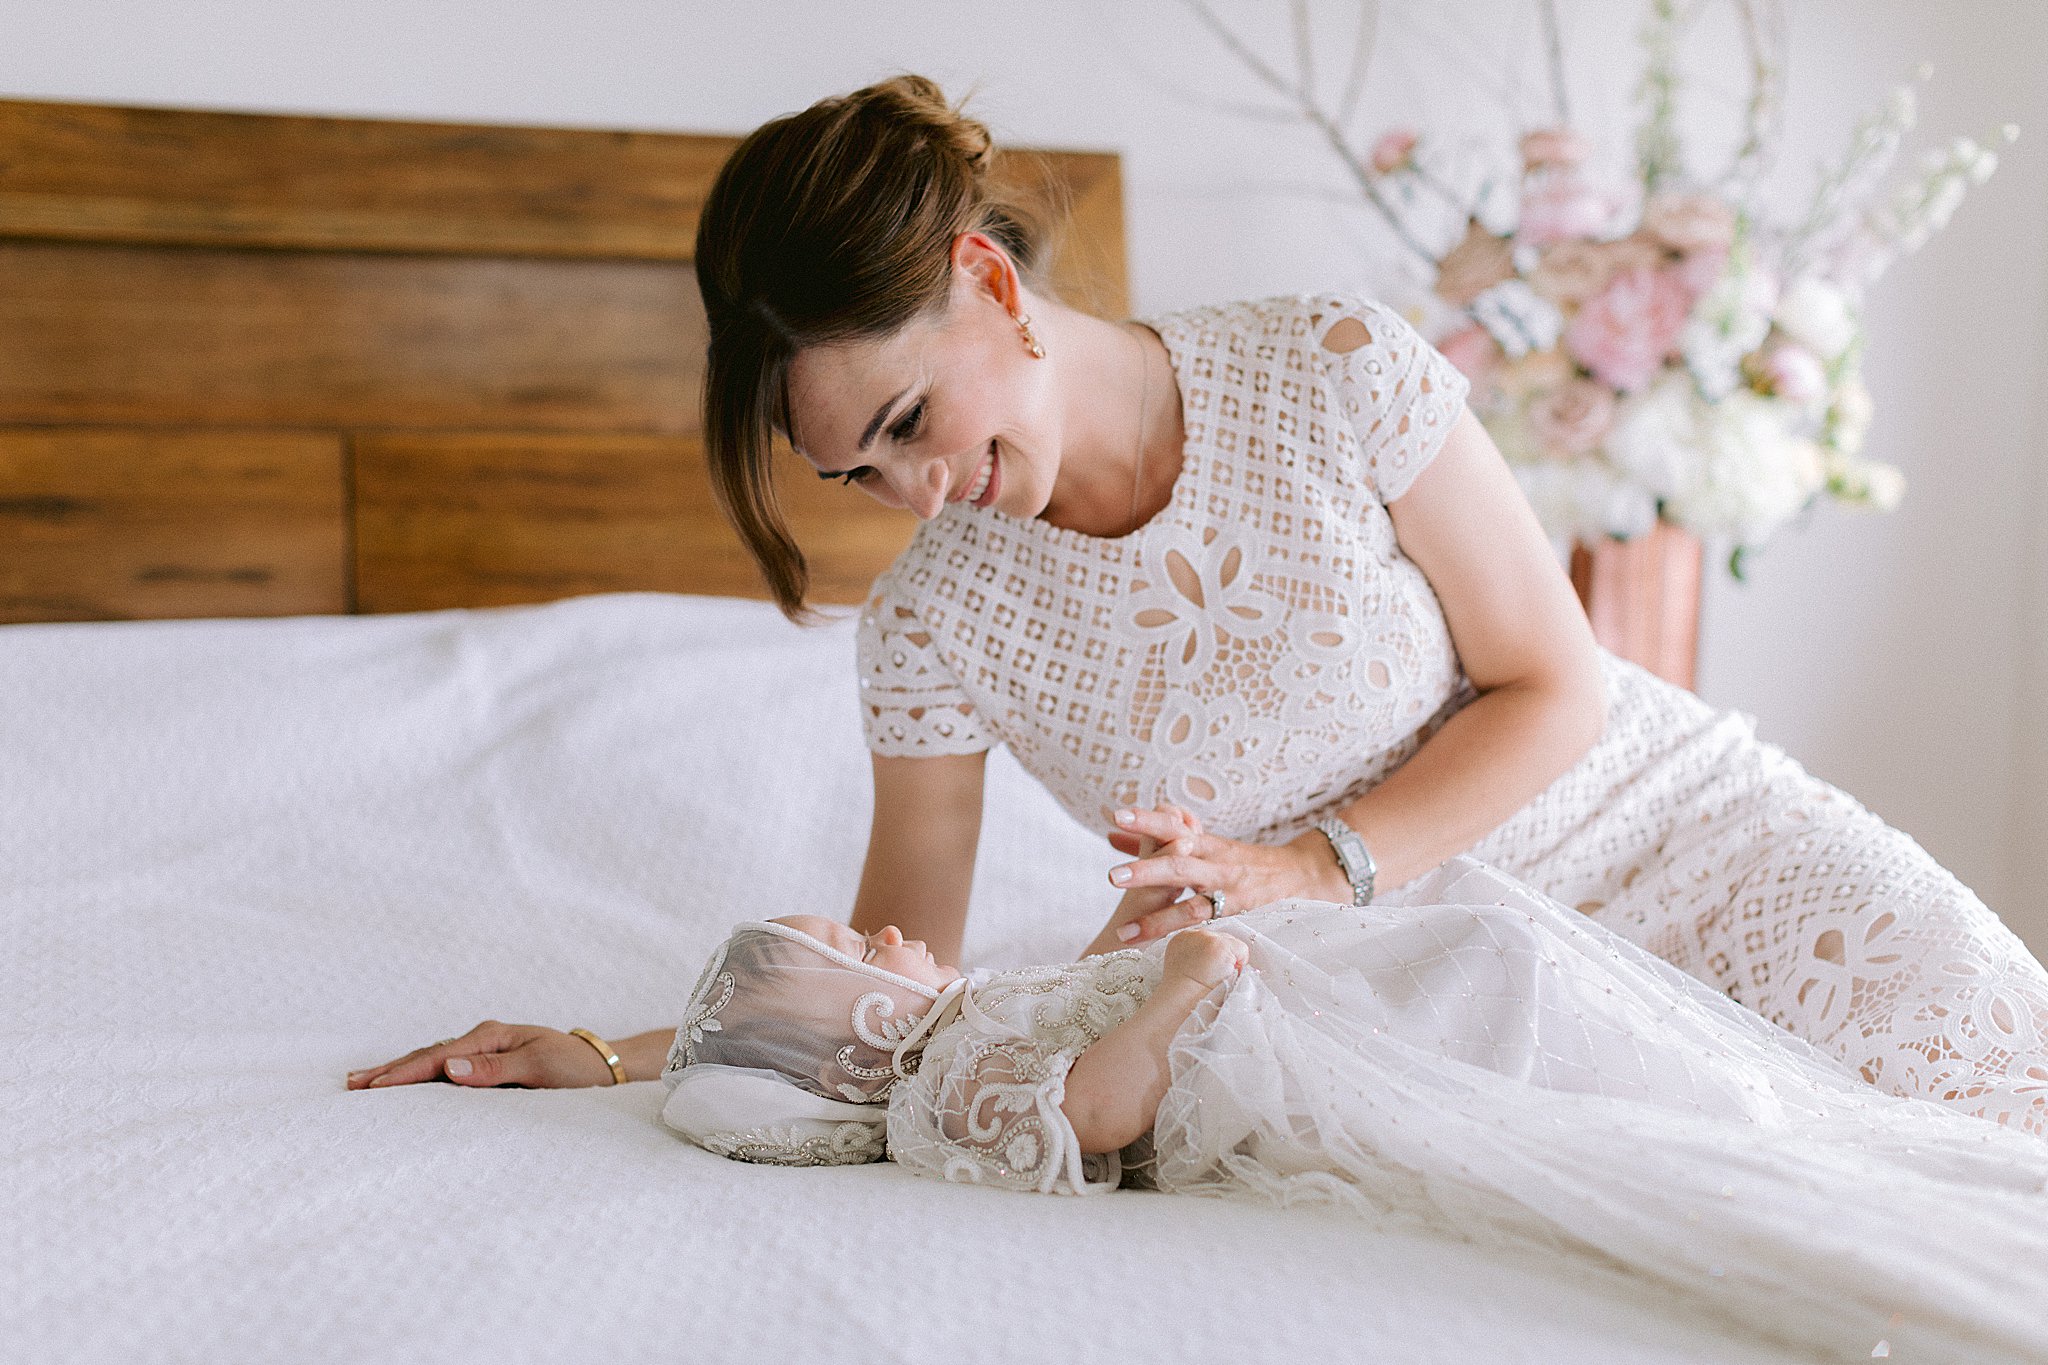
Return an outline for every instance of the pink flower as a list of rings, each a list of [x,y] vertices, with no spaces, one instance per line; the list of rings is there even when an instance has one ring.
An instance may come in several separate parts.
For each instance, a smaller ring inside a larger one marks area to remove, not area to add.
[[[1375,170],[1382,174],[1387,174],[1409,165],[1418,139],[1417,132],[1408,128],[1399,128],[1389,131],[1376,141],[1371,151],[1371,160]]]
[[[1567,128],[1532,130],[1521,139],[1520,149],[1526,171],[1533,171],[1544,166],[1567,170],[1572,169],[1583,163],[1590,153],[1592,147],[1583,136]]]
[[[1460,308],[1467,306],[1479,295],[1495,285],[1515,278],[1514,245],[1510,239],[1493,235],[1475,218],[1468,218],[1466,235],[1439,262],[1435,291],[1440,298]]]
[[[1786,342],[1772,348],[1765,357],[1764,368],[1774,394],[1796,403],[1809,403],[1823,396],[1826,390],[1825,370],[1819,359],[1806,347]]]
[[[1594,243],[1592,249],[1599,255],[1607,270],[1609,283],[1617,275],[1636,269],[1655,269],[1665,264],[1670,258],[1670,252],[1659,242],[1640,230],[1626,237],[1614,240]]]
[[[1515,233],[1518,243],[1540,246],[1573,238],[1596,237],[1608,227],[1617,206],[1613,199],[1570,175],[1545,175],[1534,181],[1526,188],[1521,202],[1519,222]]]
[[[1604,382],[1574,377],[1543,395],[1529,407],[1528,420],[1531,431],[1551,455],[1563,458],[1586,454],[1598,448],[1612,426],[1616,408],[1614,393]]]
[[[1506,357],[1502,348],[1483,327],[1475,324],[1463,328],[1435,343],[1437,349],[1478,388],[1488,385]]]
[[[1568,349],[1600,381],[1622,392],[1633,392],[1654,377],[1675,346],[1695,300],[1675,271],[1639,267],[1619,274],[1602,293],[1586,303],[1573,318],[1564,336]]]
[[[1568,239],[1553,244],[1543,251],[1529,277],[1531,285],[1554,302],[1566,308],[1574,307],[1599,293],[1606,285],[1614,272],[1608,256],[1596,244],[1578,239]]]
[[[1673,249],[1687,254],[1702,253],[1726,254],[1732,244],[1735,224],[1735,211],[1729,204],[1710,195],[1661,193],[1652,196],[1645,207],[1642,228]]]
[[[1576,377],[1577,367],[1560,349],[1528,353],[1508,366],[1501,376],[1500,385],[1504,394],[1515,399],[1525,399],[1561,385]]]
[[[1719,283],[1728,263],[1729,253],[1726,249],[1718,251],[1703,251],[1687,255],[1675,268],[1682,281],[1696,299],[1706,296]]]

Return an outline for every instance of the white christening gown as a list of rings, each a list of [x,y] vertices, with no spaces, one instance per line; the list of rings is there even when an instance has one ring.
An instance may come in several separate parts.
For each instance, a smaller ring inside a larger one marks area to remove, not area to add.
[[[916,1174],[1046,1192],[1089,1193],[1123,1184],[1347,1209],[1377,1228],[1539,1253],[1582,1275],[1647,1280],[1770,1337],[1831,1359],[2034,1361],[2048,1360],[2048,1141],[1931,1102],[1881,1093],[1834,1059],[1590,919],[1489,866],[1461,856],[1365,908],[1294,899],[1218,922],[1251,945],[1247,969],[1199,1006],[1171,1043],[1171,1082],[1151,1134],[1120,1154],[1083,1155],[1060,1106],[1072,1061],[1139,1007],[1160,978],[1165,942],[1062,965],[973,975],[888,1103],[888,1155]]]
[[[1282,843],[1371,790],[1474,697],[1431,583],[1401,549],[1389,511],[1435,455],[1461,412],[1467,381],[1397,313],[1361,294],[1311,293],[1208,306],[1147,319],[1171,354],[1187,439],[1170,505],[1130,536],[1106,539],[957,502],[923,525],[868,598],[857,639],[866,742],[886,755],[958,754],[1004,744],[1082,825],[1107,834],[1115,807],[1174,800],[1230,839]],[[1603,651],[1608,729],[1571,768],[1466,852],[1584,913],[1835,1057],[1872,1085],[2048,1135],[2048,971],[1986,904],[1903,833],[1754,733],[1754,723]]]

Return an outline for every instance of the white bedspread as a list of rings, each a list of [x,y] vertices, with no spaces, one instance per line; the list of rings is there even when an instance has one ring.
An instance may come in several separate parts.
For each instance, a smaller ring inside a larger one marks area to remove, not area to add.
[[[1575,1285],[1556,1268],[1367,1233],[1341,1216],[1127,1192],[1086,1200],[1013,1195],[914,1179],[889,1166],[807,1171],[739,1166],[691,1147],[659,1125],[660,1084],[559,1092],[413,1087],[348,1093],[343,1073],[494,1017],[623,1035],[672,1025],[705,954],[733,919],[803,911],[843,915],[850,906],[867,828],[867,764],[856,725],[850,620],[804,633],[759,603],[620,593],[527,608],[378,617],[0,627],[0,1361],[27,1362],[1087,1361],[1734,1362],[1790,1359],[1658,1304]],[[1114,899],[1102,875],[1114,856],[998,753],[993,759],[967,957],[991,964],[1073,954],[1099,926]]]

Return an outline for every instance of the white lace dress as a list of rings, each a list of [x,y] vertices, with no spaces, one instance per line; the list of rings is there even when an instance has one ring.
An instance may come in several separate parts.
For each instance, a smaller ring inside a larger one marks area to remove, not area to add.
[[[1439,448],[1467,393],[1466,380],[1397,313],[1359,294],[1302,294],[1199,308],[1145,320],[1166,342],[1182,394],[1186,455],[1169,507],[1127,538],[1104,538],[955,503],[925,525],[872,590],[857,635],[864,727],[874,752],[913,756],[974,752],[1002,742],[1083,825],[1107,832],[1114,807],[1169,798],[1199,813],[1209,828],[1238,840],[1286,840],[1370,789],[1474,696],[1427,578],[1400,550],[1387,509]],[[1467,852],[1535,885],[1842,1060],[1872,1084],[2048,1135],[2048,973],[2007,926],[1909,838],[1754,734],[1752,716],[1712,708],[1690,693],[1603,652],[1610,707],[1606,733],[1579,762]],[[1347,318],[1364,325],[1366,344],[1338,351],[1324,341]]]
[[[1343,1208],[1385,1231],[1454,1237],[1486,1247],[1542,1254],[1568,1275],[1642,1281],[1825,1359],[2048,1360],[2048,1144],[1932,1102],[1884,1094],[1829,1057],[1600,925],[1493,868],[1460,855],[1366,908],[1289,900],[1221,922],[1251,946],[1246,971],[1201,1003],[1170,1045],[1171,1080],[1149,1139],[1119,1153],[1084,1156],[1061,1107],[1073,1061],[1140,1006],[1161,977],[1163,943],[1070,964],[975,976],[933,1031],[914,1074],[893,1089],[886,1118],[889,1157],[916,1174],[1031,1191],[1083,1194],[1143,1182],[1171,1191]]]

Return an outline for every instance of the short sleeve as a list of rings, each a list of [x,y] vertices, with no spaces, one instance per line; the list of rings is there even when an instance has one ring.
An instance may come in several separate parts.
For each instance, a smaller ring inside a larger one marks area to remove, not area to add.
[[[970,754],[992,748],[996,741],[966,693],[942,659],[931,630],[893,586],[893,575],[884,574],[864,605],[857,624],[856,657],[862,726],[868,749],[879,755],[919,757]]]
[[[1310,299],[1314,352],[1328,376],[1343,417],[1356,437],[1369,483],[1383,504],[1398,499],[1439,450],[1462,410],[1470,381],[1393,308],[1360,294],[1330,294]]]
[[[1085,1194],[1118,1187],[1122,1163],[1117,1153],[1082,1154],[1077,1136],[1061,1108],[1073,1055],[1044,1041],[968,1032],[938,1039],[928,1048],[916,1074],[895,1087],[887,1116],[888,1157],[913,1173],[963,1183],[987,1184],[1032,1192]]]

